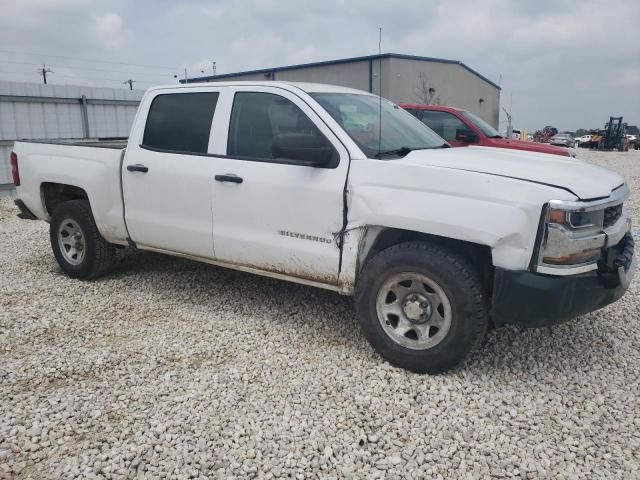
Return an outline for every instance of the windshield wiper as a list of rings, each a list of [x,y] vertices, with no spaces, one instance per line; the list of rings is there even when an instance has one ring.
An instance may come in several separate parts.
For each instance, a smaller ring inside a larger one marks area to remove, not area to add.
[[[380,159],[383,157],[396,155],[402,157],[406,156],[406,155],[412,151],[412,149],[408,147],[404,146],[397,149],[394,149],[385,151],[381,151],[375,154],[374,157]]]
[[[505,138],[501,135],[497,134],[489,137],[487,138]]]

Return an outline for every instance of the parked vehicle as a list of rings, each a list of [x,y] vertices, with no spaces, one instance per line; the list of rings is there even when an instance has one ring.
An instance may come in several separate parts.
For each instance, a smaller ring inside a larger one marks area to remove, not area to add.
[[[572,147],[575,142],[574,138],[568,133],[560,133],[553,136],[550,141],[550,144],[554,146]]]
[[[576,147],[581,147],[586,145],[590,143],[591,141],[591,135],[589,134],[574,138]]]
[[[624,117],[610,117],[609,122],[606,122],[602,138],[597,147],[599,150],[609,150],[628,151],[628,142],[625,135],[627,124],[622,121]]]
[[[626,133],[627,124],[622,122],[623,117],[611,117],[605,125],[604,129],[594,130],[591,133],[589,142],[585,142],[583,146],[588,148],[607,151],[617,150],[620,151],[626,151],[630,148],[635,148],[635,146],[629,142]]]
[[[551,138],[558,133],[558,129],[552,126],[546,126],[541,130],[539,130],[534,133],[534,142],[544,143],[549,144]]]
[[[515,324],[532,327],[556,324],[613,302],[623,296],[634,274],[635,256],[628,215],[622,205],[630,190],[620,175],[581,161],[523,151],[488,148],[454,148],[398,106],[367,93],[337,86],[275,82],[224,82],[151,88],[143,97],[125,149],[109,143],[86,145],[16,142],[11,161],[21,217],[49,221],[52,251],[63,271],[72,278],[91,279],[107,272],[118,246],[168,254],[354,295],[360,328],[376,350],[392,364],[417,372],[439,372],[458,365],[482,339],[489,325]]]
[[[486,122],[471,112],[453,107],[411,104],[402,104],[401,106],[446,140],[451,146],[458,147],[476,145],[490,147],[503,148],[575,157],[575,152],[565,149],[543,144],[504,138],[499,132]]]

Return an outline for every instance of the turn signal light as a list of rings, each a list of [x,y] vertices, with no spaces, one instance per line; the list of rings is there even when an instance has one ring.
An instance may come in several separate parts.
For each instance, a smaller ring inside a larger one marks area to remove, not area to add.
[[[550,208],[548,211],[548,222],[550,223],[554,223],[559,224],[561,225],[565,223],[566,215],[567,210],[556,209]]]
[[[568,253],[562,256],[554,257],[544,256],[542,260],[545,263],[551,265],[572,265],[595,262],[600,258],[601,250],[602,249],[598,248],[575,253]]]

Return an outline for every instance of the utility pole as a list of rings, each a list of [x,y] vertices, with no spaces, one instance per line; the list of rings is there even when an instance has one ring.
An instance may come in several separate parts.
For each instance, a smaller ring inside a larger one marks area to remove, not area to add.
[[[39,68],[38,71],[43,77],[43,81],[46,86],[47,83],[47,73],[53,73],[53,71],[49,68],[45,67],[47,66],[43,64],[43,66],[40,70]]]
[[[507,137],[509,140],[512,136],[512,117],[510,112],[508,112],[504,107],[502,108],[506,115],[508,120],[507,129]]]
[[[188,76],[187,69],[185,66],[184,71],[184,83],[188,83]],[[173,78],[177,79],[179,78],[177,74],[174,74]]]
[[[133,83],[137,82],[136,81],[131,79],[124,81],[123,84],[127,85],[128,84],[130,88],[130,90],[133,90]]]

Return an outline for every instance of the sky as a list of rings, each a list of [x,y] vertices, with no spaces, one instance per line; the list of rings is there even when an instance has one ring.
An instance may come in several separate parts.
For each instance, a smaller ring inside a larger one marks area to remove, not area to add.
[[[501,106],[512,110],[514,127],[533,131],[552,124],[561,130],[602,127],[610,115],[623,116],[628,123],[640,126],[640,2],[636,0],[527,1],[497,0],[395,0],[323,0],[319,1],[287,0],[177,1],[159,0],[0,0],[0,80],[42,82],[38,69],[47,66],[49,83],[105,86],[127,88],[122,82],[133,78],[136,89],[175,82],[174,74],[183,77],[185,67],[191,77],[210,72],[215,60],[218,73],[222,73],[373,54],[378,52],[378,27],[383,27],[382,51],[459,60],[502,86]],[[506,125],[505,115],[501,115],[501,129]]]

